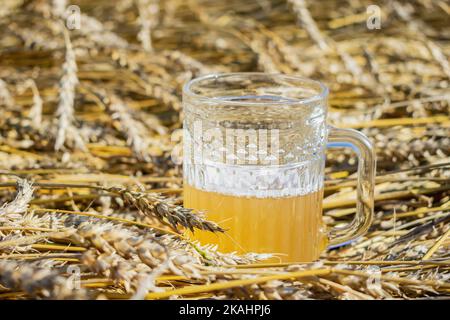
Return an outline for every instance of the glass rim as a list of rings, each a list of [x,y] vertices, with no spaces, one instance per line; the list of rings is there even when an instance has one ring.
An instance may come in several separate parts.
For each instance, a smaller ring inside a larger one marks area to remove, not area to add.
[[[281,78],[289,81],[299,81],[313,85],[318,86],[318,92],[310,97],[302,98],[297,98],[293,102],[292,100],[286,101],[288,100],[277,101],[275,105],[306,105],[318,101],[325,100],[329,92],[328,88],[323,82],[300,76],[296,76],[279,73],[249,72],[231,72],[229,73],[213,73],[194,78],[186,82],[183,87],[183,94],[201,101],[213,103],[215,102],[226,105],[256,106],[261,105],[265,106],[270,105],[274,105],[274,101],[243,102],[241,101],[225,100],[196,93],[192,90],[192,86],[206,80],[238,76],[264,76],[270,78]]]

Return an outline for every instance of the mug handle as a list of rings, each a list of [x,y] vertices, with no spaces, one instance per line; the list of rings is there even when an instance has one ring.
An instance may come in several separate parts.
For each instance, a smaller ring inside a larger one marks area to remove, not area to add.
[[[376,162],[376,158],[373,146],[367,137],[363,134],[356,130],[350,129],[344,129],[328,126],[328,143],[327,147],[348,147],[352,149],[356,152],[358,158],[357,187],[357,196],[356,213],[352,222],[343,227],[336,227],[331,229],[328,234],[329,242],[329,249],[335,248],[346,244],[365,234],[369,228],[373,220],[374,202],[374,193]]]

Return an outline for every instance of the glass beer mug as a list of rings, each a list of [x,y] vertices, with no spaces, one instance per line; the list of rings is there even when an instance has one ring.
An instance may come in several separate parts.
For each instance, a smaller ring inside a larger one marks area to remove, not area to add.
[[[204,213],[207,219],[217,223],[226,230],[223,234],[197,230],[191,236],[204,244],[217,244],[220,251],[243,253],[273,253],[280,261],[293,262],[306,262],[316,260],[327,246],[338,246],[359,237],[367,231],[372,221],[375,159],[371,144],[364,135],[355,130],[335,128],[326,124],[328,89],[320,82],[293,76],[258,73],[229,73],[204,76],[187,82],[183,90],[184,130],[183,164],[184,186],[184,206]],[[322,220],[322,207],[324,183],[325,152],[327,145],[351,147],[358,156],[357,211],[354,220],[346,226],[327,231]]]

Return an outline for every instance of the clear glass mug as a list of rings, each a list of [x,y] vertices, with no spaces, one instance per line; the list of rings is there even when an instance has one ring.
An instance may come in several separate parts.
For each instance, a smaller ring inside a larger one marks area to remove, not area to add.
[[[281,261],[315,261],[327,246],[338,246],[359,237],[367,231],[372,221],[375,160],[373,149],[367,137],[355,130],[335,128],[326,124],[328,89],[320,82],[293,76],[258,73],[230,73],[208,75],[192,80],[185,85],[183,91],[184,131],[183,164],[184,188],[184,206],[204,213],[207,219],[214,221],[228,231],[222,234],[196,230],[192,237],[204,244],[217,244],[221,252],[256,253],[272,253]],[[322,220],[322,207],[324,183],[325,152],[327,145],[351,147],[358,156],[357,211],[353,221],[344,227],[326,230]]]

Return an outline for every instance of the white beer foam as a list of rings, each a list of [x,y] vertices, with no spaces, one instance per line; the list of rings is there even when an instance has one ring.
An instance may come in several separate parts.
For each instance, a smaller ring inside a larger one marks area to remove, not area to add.
[[[305,195],[319,190],[323,188],[324,166],[324,156],[320,155],[308,161],[284,165],[234,165],[219,163],[207,162],[199,164],[189,163],[184,163],[184,172],[185,182],[191,186],[205,191],[214,192],[228,195],[263,198],[272,198]]]

